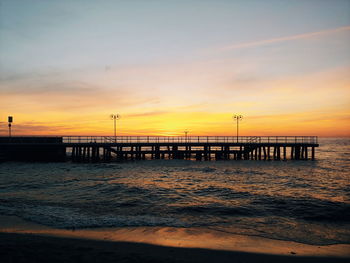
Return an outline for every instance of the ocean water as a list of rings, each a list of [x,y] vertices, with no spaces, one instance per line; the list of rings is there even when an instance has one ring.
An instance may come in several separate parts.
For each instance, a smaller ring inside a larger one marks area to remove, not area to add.
[[[72,163],[0,163],[0,215],[15,215],[34,222],[58,228],[74,228],[144,226],[201,227],[225,232],[321,245],[343,243],[350,243],[350,139],[339,138],[333,139],[320,138],[315,161],[231,161],[152,160],[117,163],[84,164]]]

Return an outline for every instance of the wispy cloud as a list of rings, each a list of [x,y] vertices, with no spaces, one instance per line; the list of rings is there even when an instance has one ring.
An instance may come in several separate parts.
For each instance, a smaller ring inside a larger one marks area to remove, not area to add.
[[[150,111],[152,112],[136,113],[133,114],[129,114],[126,116],[130,118],[135,117],[144,117],[155,116],[162,115],[168,113],[168,111]]]
[[[70,133],[69,132],[75,129],[75,125],[67,125],[57,124],[38,122],[24,122],[22,123],[15,123],[13,131],[14,136],[15,135],[24,135],[29,134],[33,135],[48,134],[53,134],[58,135],[56,134],[62,133],[62,131]],[[0,135],[6,135],[7,133],[7,129],[0,129]]]
[[[250,42],[246,42],[225,46],[220,48],[219,50],[224,51],[246,48],[265,45],[269,44],[296,40],[309,38],[335,33],[344,31],[348,31],[350,30],[350,26],[343,26],[345,27],[340,27],[321,31],[313,32],[282,37],[255,41]]]

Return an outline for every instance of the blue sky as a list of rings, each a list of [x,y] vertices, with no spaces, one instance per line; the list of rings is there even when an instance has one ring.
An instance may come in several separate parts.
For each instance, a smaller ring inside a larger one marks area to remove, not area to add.
[[[107,64],[115,65],[166,62],[170,60],[178,60],[199,59],[202,50],[234,44],[320,31],[349,25],[350,1],[326,1],[322,0],[290,1],[164,1],[71,1],[21,1],[15,0],[7,1],[1,0],[1,67],[10,71],[34,69],[43,70],[44,67],[81,68],[103,66]]]

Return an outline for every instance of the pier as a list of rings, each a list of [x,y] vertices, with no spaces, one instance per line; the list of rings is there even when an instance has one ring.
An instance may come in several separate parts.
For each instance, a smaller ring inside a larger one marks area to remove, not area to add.
[[[230,136],[194,136],[172,137],[137,136],[118,136],[114,137],[104,136],[64,136],[60,137],[0,137],[0,160],[19,161],[62,161],[85,162],[105,162],[131,160],[162,159],[173,159],[204,160],[206,161],[213,160],[315,160],[315,149],[319,146],[317,136],[242,136],[238,137]]]

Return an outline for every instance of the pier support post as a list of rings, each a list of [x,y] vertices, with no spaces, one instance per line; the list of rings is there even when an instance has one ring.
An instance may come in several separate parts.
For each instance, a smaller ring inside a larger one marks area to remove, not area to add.
[[[155,151],[155,159],[160,159],[160,147],[158,146],[156,146],[154,147]]]
[[[86,162],[86,148],[88,148],[84,146],[83,149],[83,161]]]
[[[308,148],[309,147],[305,146],[305,160],[308,160]]]
[[[298,160],[300,159],[300,146],[296,146],[295,149],[295,159]]]
[[[243,150],[242,152],[242,146],[240,146],[239,152],[237,154],[237,160],[241,160],[242,158],[242,154]]]
[[[302,159],[305,159],[305,147],[303,146],[299,149],[301,149],[300,158],[300,159],[304,160]]]
[[[179,156],[178,151],[178,147],[177,146],[173,146],[172,148],[173,152],[173,159],[178,159],[179,158],[178,154]]]
[[[81,162],[82,158],[82,147],[78,147],[78,161]]]
[[[262,150],[260,145],[259,147],[259,152],[258,157],[259,155],[259,160],[261,160]]]
[[[72,152],[71,156],[73,163],[75,161],[76,147],[73,146],[72,148]]]
[[[257,160],[258,160],[258,148],[255,148],[254,153],[255,151],[255,155],[254,159]]]
[[[230,159],[230,147],[229,146],[225,146],[225,159],[228,160]]]
[[[85,153],[85,162],[89,162],[90,161],[89,154],[89,148],[91,147],[88,146],[86,147],[84,148],[86,148]]]

